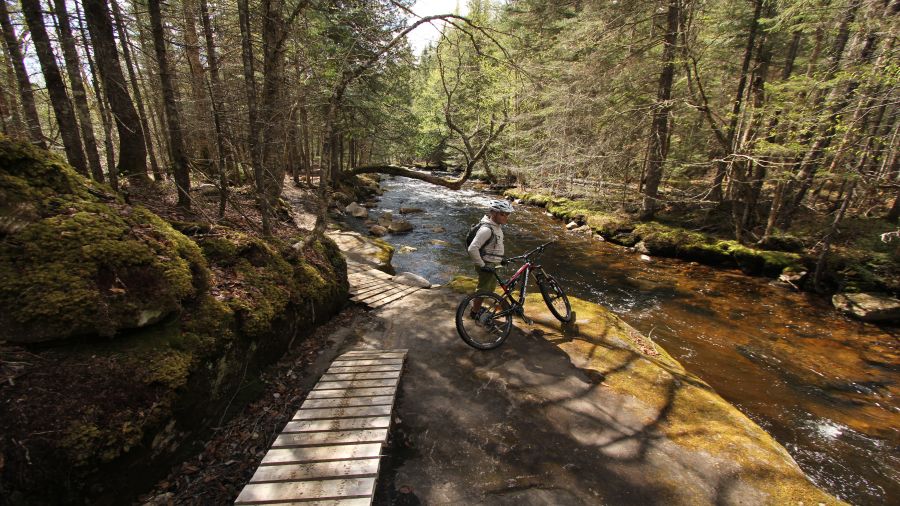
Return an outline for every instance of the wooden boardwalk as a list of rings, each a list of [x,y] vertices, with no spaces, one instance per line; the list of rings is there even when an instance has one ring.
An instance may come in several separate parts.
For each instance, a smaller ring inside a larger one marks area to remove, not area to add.
[[[235,501],[235,505],[274,504],[288,503],[308,505],[369,506],[373,499],[382,446],[387,440],[395,396],[407,349],[396,350],[354,350],[339,356],[310,393],[300,408],[278,436],[256,472]]]
[[[364,264],[348,261],[347,265],[350,288],[351,300],[364,304],[373,309],[381,307],[422,289],[422,288],[405,285],[393,281],[392,276],[388,274]]]

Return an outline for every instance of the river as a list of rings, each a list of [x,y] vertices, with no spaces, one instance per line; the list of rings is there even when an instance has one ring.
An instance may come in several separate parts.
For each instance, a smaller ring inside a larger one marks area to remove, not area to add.
[[[655,258],[649,263],[625,248],[565,231],[562,223],[548,215],[543,209],[519,205],[505,231],[507,255],[518,254],[544,241],[557,240],[541,260],[546,269],[557,277],[571,295],[603,305],[661,345],[679,361],[776,438],[816,484],[842,499],[860,505],[886,504],[900,496],[900,330],[856,322],[837,313],[825,299],[775,286],[769,279],[746,276],[735,270],[719,269],[672,259]],[[474,271],[463,249],[467,228],[481,218],[490,196],[473,190],[454,191],[406,178],[385,178],[381,184],[385,192],[372,212],[373,218],[388,209],[398,216],[399,207],[419,207],[426,212],[402,216],[415,226],[413,232],[384,238],[399,249],[392,260],[397,272],[408,271],[423,275],[434,283],[445,283],[458,274],[472,275]],[[364,233],[362,221],[347,217],[348,226]]]

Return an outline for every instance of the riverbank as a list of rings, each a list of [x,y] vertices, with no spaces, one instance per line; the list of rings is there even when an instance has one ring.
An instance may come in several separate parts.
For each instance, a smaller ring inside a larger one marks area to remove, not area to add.
[[[216,222],[217,195],[196,190],[192,212],[176,208],[174,187],[166,184],[130,185],[127,202],[107,186],[85,179],[48,152],[0,138],[0,191],[3,215],[0,243],[0,392],[0,493],[8,504],[127,501],[205,443],[212,431],[260,394],[259,374],[338,311],[347,299],[346,265],[335,244],[324,237],[303,250],[293,247],[306,237],[287,208],[279,210],[272,237],[262,237],[255,228],[252,191],[233,192],[225,219]]]
[[[812,231],[806,236],[776,235],[769,243],[774,249],[753,248],[719,236],[697,231],[696,228],[715,228],[693,222],[693,229],[678,225],[685,222],[685,217],[668,217],[662,212],[658,221],[641,222],[631,215],[619,212],[610,212],[588,202],[555,197],[537,192],[527,192],[517,188],[504,191],[505,196],[523,203],[544,208],[554,216],[568,223],[572,222],[604,240],[650,255],[677,258],[714,266],[735,267],[750,275],[781,277],[795,287],[813,291],[812,281],[809,275],[814,269],[816,260],[809,251],[819,239]],[[880,242],[879,235],[892,226],[882,220],[872,220],[868,223],[847,224],[827,265],[824,284],[835,292],[856,292],[875,291],[897,296],[900,292],[900,242],[892,245]]]
[[[567,232],[563,223],[538,206],[520,205],[507,228],[506,250],[515,255],[551,240],[556,242],[541,258],[542,265],[561,282],[569,294],[604,306],[668,350],[672,356],[777,439],[817,484],[856,505],[880,504],[897,493],[897,466],[890,449],[896,448],[898,420],[898,339],[896,329],[857,322],[836,311],[824,297],[779,286],[769,278],[748,276],[739,271],[662,257],[643,262],[638,253],[588,234]],[[457,275],[472,275],[471,263],[466,254],[464,240],[469,225],[480,219],[492,195],[483,193],[476,187],[453,191],[406,178],[385,178],[382,182],[384,193],[369,213],[376,220],[382,212],[413,206],[426,208],[429,212],[405,216],[414,227],[411,232],[383,237],[397,248],[392,261],[398,271],[416,272],[437,283],[448,283]],[[364,220],[346,217],[346,226],[366,234]]]
[[[600,306],[572,298],[577,317],[575,325],[564,329],[549,313],[538,295],[529,297],[525,312],[536,321],[532,326],[516,321],[512,336],[499,348],[488,353],[471,349],[456,335],[452,320],[460,295],[446,288],[420,291],[374,312],[357,315],[352,325],[359,330],[359,345],[376,349],[399,346],[409,349],[406,369],[401,379],[391,444],[383,461],[376,503],[467,504],[844,504],[817,488],[805,477],[788,453],[756,424],[718,396],[705,382],[690,374],[662,348]]]

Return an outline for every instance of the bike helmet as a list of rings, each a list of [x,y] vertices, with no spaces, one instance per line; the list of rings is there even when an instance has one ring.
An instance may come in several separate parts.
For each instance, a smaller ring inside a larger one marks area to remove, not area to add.
[[[514,208],[508,201],[504,200],[491,200],[489,203],[489,210],[503,213],[510,214],[514,212]]]

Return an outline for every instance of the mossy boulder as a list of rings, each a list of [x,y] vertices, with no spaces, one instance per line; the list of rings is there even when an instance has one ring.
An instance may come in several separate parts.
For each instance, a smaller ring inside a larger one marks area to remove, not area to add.
[[[645,430],[652,431],[655,449],[672,444],[667,454],[683,456],[685,462],[698,457],[705,463],[713,463],[716,470],[728,476],[730,491],[759,504],[843,504],[820,489],[807,478],[788,452],[763,429],[717,394],[707,383],[690,373],[661,347],[601,306],[569,296],[576,320],[563,326],[550,314],[539,294],[529,294],[524,311],[534,322],[521,328],[525,332],[553,343],[566,354],[573,364],[601,382],[598,386],[620,395],[630,410],[644,413],[647,425]],[[721,496],[727,503],[740,501],[737,495]]]
[[[53,155],[28,145],[1,138],[0,143],[0,302],[0,340],[16,343],[30,343],[64,339],[84,335],[114,336],[123,330],[152,324],[180,311],[185,303],[206,288],[208,274],[206,263],[197,245],[157,216],[142,207],[126,205],[106,187],[85,179]]]
[[[259,372],[283,355],[291,344],[337,312],[347,301],[346,264],[334,242],[323,237],[300,249],[304,239],[264,239],[220,225],[177,223],[189,238],[144,208],[124,204],[107,188],[84,179],[50,154],[0,139],[0,189],[3,193],[0,241],[0,297],[0,364],[20,355],[27,357],[22,375],[0,385],[5,402],[0,403],[0,496],[12,504],[113,503],[131,502],[129,495],[148,486],[180,458],[197,449],[191,444],[208,436],[210,430],[251,401],[259,390]],[[15,345],[7,335],[17,328],[32,337]],[[34,346],[35,337],[60,340],[49,346]],[[143,323],[140,316],[152,308],[161,312]]]

